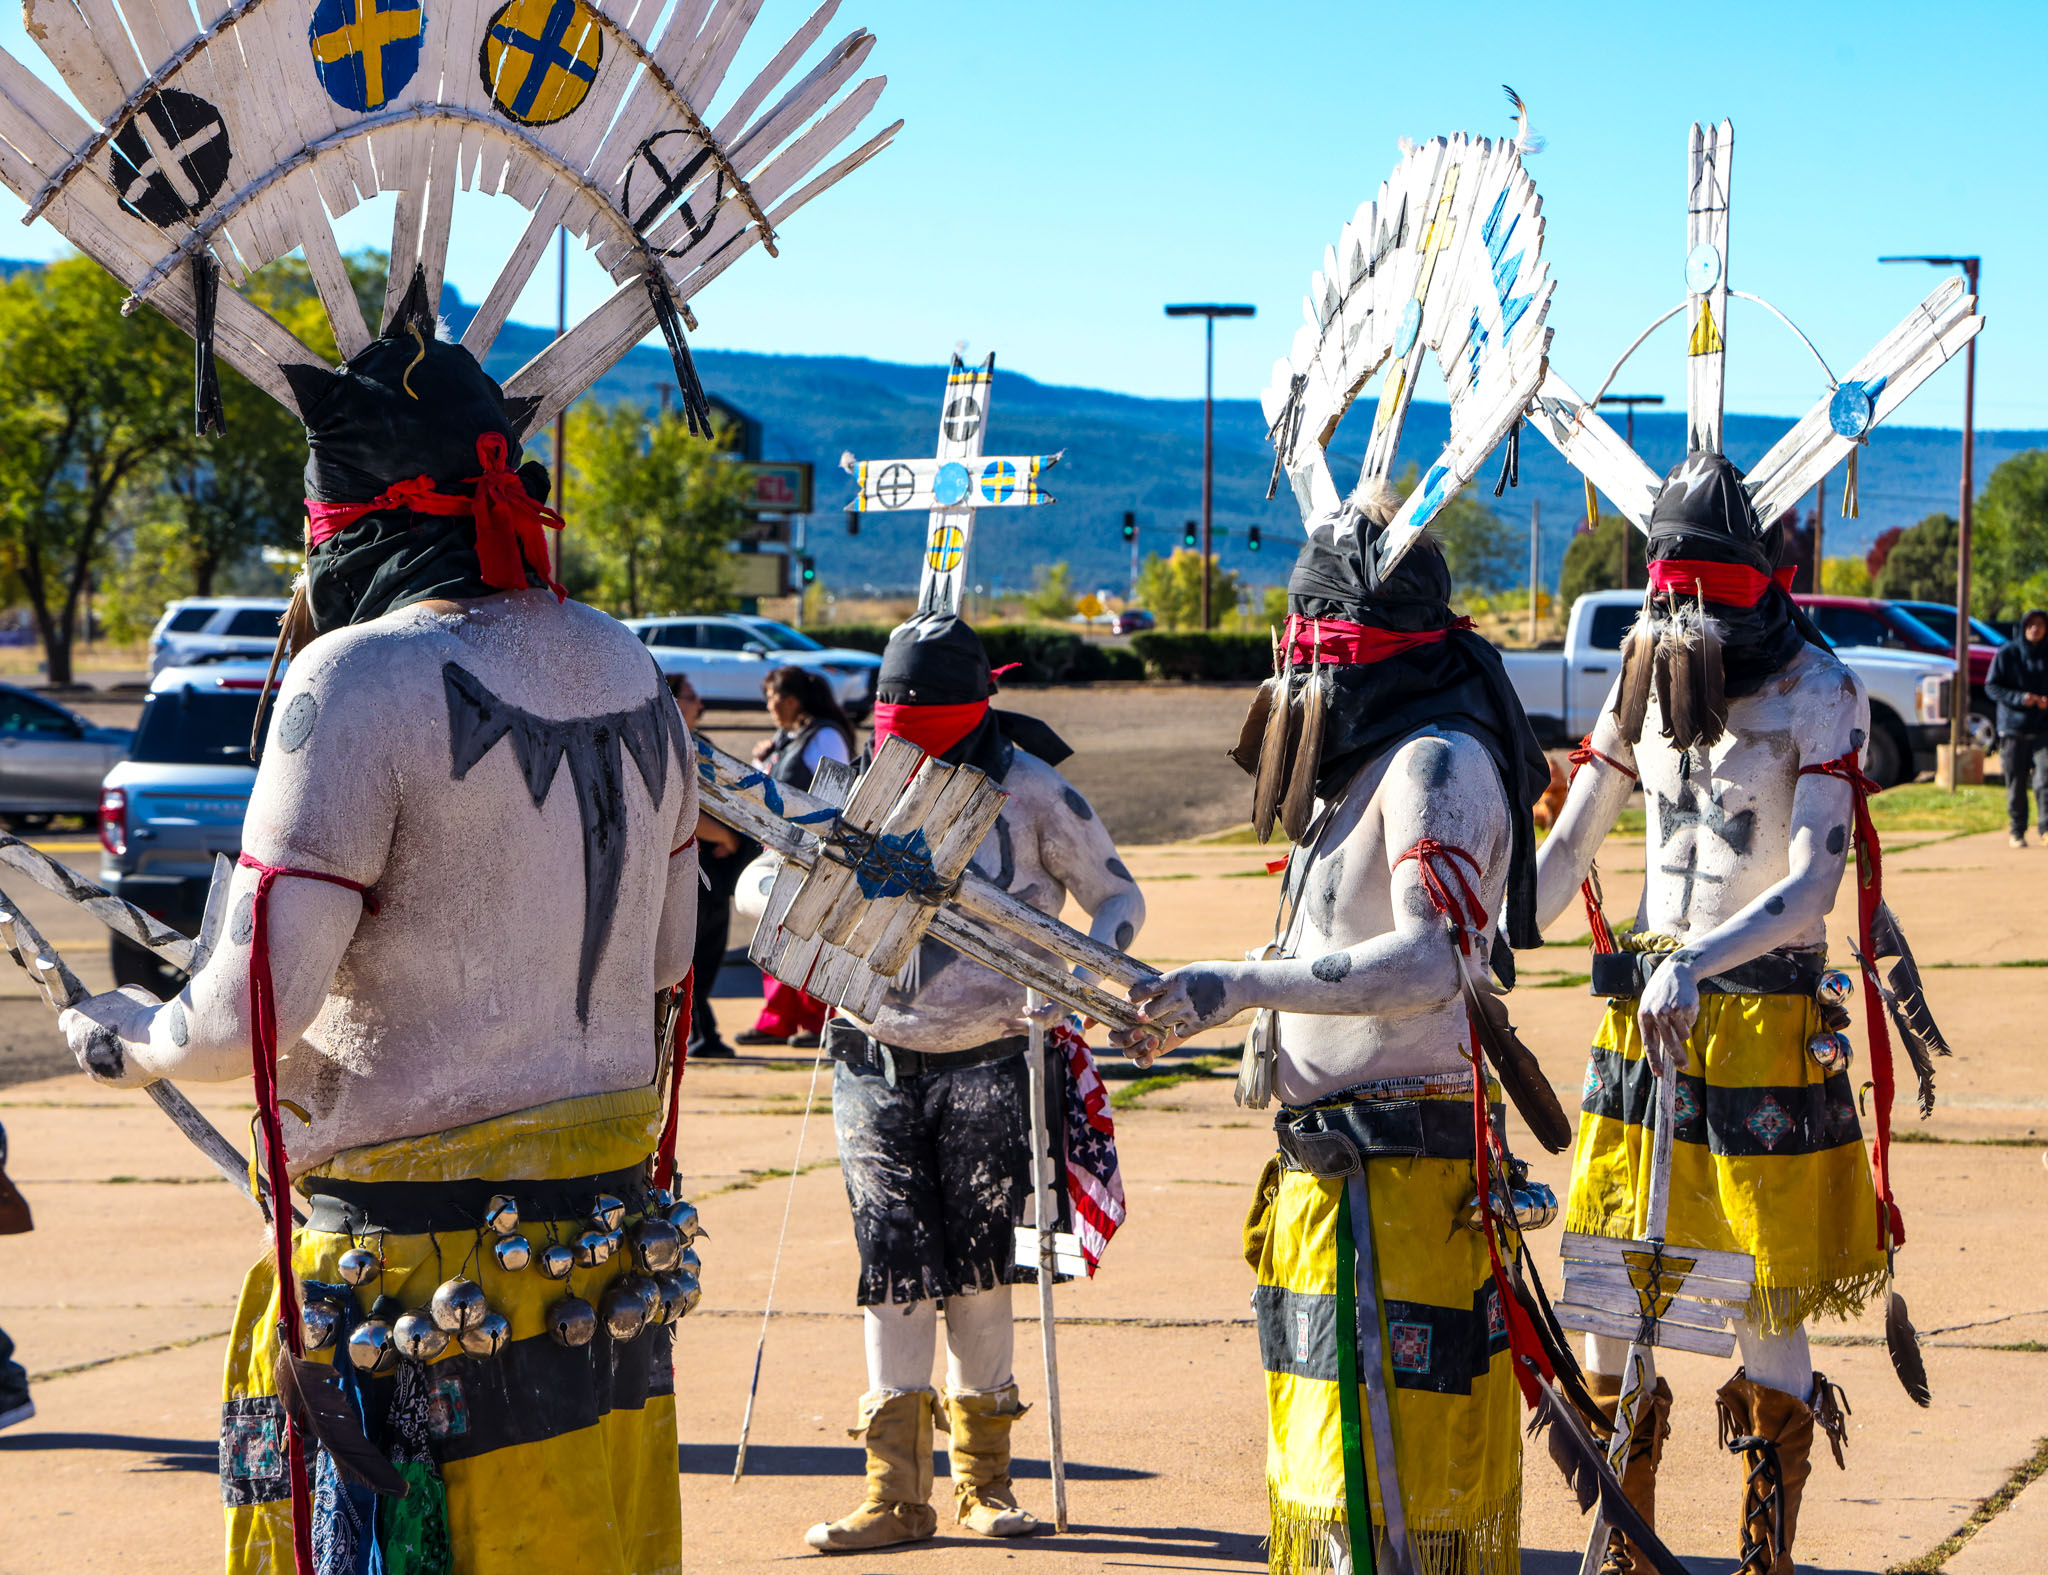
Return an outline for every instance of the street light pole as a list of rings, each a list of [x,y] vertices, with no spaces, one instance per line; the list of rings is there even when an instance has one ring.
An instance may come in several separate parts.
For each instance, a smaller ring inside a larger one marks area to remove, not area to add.
[[[1219,317],[1253,317],[1256,309],[1251,305],[1182,304],[1165,306],[1165,314],[1170,317],[1201,317],[1205,319],[1205,386],[1203,430],[1200,615],[1202,629],[1206,632],[1212,627],[1211,584],[1213,504],[1213,368],[1214,322]]]
[[[1970,645],[1971,547],[1974,484],[1974,398],[1976,337],[1972,336],[1965,350],[1965,386],[1957,551],[1957,610],[1949,756],[1949,787],[1952,794],[1962,782],[1964,753],[1968,744],[1971,691],[1969,664]],[[1917,263],[1962,269],[1970,295],[1978,296],[1981,258],[1977,256],[1912,255],[1879,257],[1880,264]]]
[[[1625,441],[1630,450],[1635,451],[1634,428],[1635,410],[1638,405],[1661,406],[1665,401],[1662,395],[1638,394],[1619,395],[1603,393],[1597,402],[1601,405],[1619,405],[1625,407]],[[1629,589],[1629,551],[1633,540],[1625,529],[1623,536],[1620,569],[1621,580],[1620,589]]]

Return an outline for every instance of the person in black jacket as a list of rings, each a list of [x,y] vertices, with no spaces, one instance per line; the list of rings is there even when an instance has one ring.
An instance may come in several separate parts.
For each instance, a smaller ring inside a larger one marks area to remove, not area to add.
[[[693,954],[692,1012],[686,1040],[688,1060],[732,1058],[736,1052],[722,1038],[710,1003],[730,941],[731,900],[741,873],[761,852],[760,845],[710,817],[700,814],[698,828],[700,865],[704,883],[699,895],[697,938]],[[703,701],[686,675],[670,674],[667,680],[687,726],[695,733],[704,709]]]
[[[1999,648],[1987,676],[1986,691],[1996,704],[2002,771],[2007,789],[2011,847],[2025,847],[2028,784],[2030,780],[2036,800],[2036,823],[2044,839],[2048,841],[2048,610],[2029,609],[2021,622],[2020,637]]]

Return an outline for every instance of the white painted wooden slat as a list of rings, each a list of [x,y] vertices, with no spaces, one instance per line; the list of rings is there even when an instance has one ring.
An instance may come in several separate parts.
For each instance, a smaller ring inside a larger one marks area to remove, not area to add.
[[[1689,152],[1688,183],[1688,254],[1686,259],[1688,360],[1688,451],[1722,452],[1729,275],[1729,200],[1733,135],[1731,123],[1724,121],[1714,128],[1694,124]]]
[[[1560,1254],[1568,1274],[1578,1266],[1626,1266],[1631,1256],[1640,1256],[1646,1249],[1641,1241],[1567,1230],[1560,1235]],[[1665,1251],[1672,1256],[1691,1260],[1697,1273],[1747,1286],[1755,1281],[1754,1257],[1745,1253],[1667,1243]]]
[[[717,7],[699,38],[706,48],[692,54],[687,75],[674,78],[692,106],[706,106],[714,100],[724,77],[761,8],[762,0],[729,0]]]
[[[822,34],[838,10],[839,0],[824,0],[803,25],[783,46],[712,127],[714,136],[721,142],[728,141],[745,125],[759,106]]]
[[[1621,435],[1550,367],[1528,411],[1529,422],[1627,518],[1646,533],[1662,480],[1624,441]]]
[[[1555,1309],[1558,1323],[1566,1329],[1603,1335],[1632,1342],[1640,1330],[1640,1320],[1634,1317],[1597,1310],[1560,1305]],[[1683,1350],[1709,1356],[1727,1357],[1736,1347],[1733,1330],[1719,1332],[1659,1323],[1655,1345],[1663,1348]]]
[[[310,225],[302,233],[303,250],[309,271],[343,359],[348,360],[369,346],[371,337],[332,230],[324,224]]]

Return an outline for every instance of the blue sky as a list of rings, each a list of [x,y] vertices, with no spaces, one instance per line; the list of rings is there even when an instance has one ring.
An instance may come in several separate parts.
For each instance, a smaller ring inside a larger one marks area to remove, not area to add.
[[[1984,426],[2048,428],[2041,258],[2048,218],[2037,157],[2048,68],[2048,18],[2041,3],[2013,3],[1535,4],[1392,5],[1275,0],[1253,7],[1201,0],[961,5],[922,0],[846,0],[828,38],[864,25],[880,36],[867,67],[891,78],[874,125],[905,117],[897,145],[789,223],[779,261],[752,254],[694,301],[705,347],[940,361],[958,340],[1044,380],[1164,397],[1200,393],[1200,326],[1162,318],[1169,299],[1253,302],[1258,319],[1219,326],[1218,393],[1252,397],[1293,335],[1307,278],[1343,221],[1395,163],[1397,137],[1508,130],[1500,83],[1518,88],[1551,147],[1529,164],[1545,199],[1557,366],[1586,389],[1643,326],[1682,296],[1684,154],[1690,121],[1731,117],[1736,126],[1730,280],[1773,301],[1843,370],[1938,281],[1933,268],[1877,266],[1881,252],[1981,252],[1986,258],[1977,420]],[[1729,408],[1796,415],[1822,391],[1816,367],[1781,325],[1739,302],[1730,325]],[[507,198],[465,202],[448,279],[478,300],[524,221]],[[1676,322],[1640,351],[1621,382],[1683,401],[1683,361]],[[808,14],[807,0],[768,0],[727,94]],[[18,201],[0,191],[0,256],[54,256],[63,243],[44,226],[20,229]],[[1951,366],[1916,396],[1905,420],[1959,425],[1961,375]],[[11,5],[0,11],[0,45],[54,79]],[[610,283],[580,258],[569,270],[572,314],[597,304]],[[344,244],[381,244],[389,209],[380,202],[347,221]],[[515,315],[552,320],[553,270],[544,268]]]

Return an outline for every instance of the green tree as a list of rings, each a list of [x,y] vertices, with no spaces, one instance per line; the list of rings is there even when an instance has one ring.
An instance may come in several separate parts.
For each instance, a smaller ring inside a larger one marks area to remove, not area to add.
[[[125,289],[93,262],[78,257],[20,273],[0,287],[0,373],[9,394],[0,412],[0,552],[27,599],[44,646],[50,681],[69,683],[81,604],[89,577],[105,560],[123,493],[188,438],[192,422],[189,341],[152,308],[121,317]]]
[[[1955,602],[1958,535],[1957,520],[1951,515],[1940,513],[1928,516],[1900,534],[1872,585],[1872,593],[1883,598]]]
[[[1567,547],[1560,575],[1559,606],[1567,611],[1581,595],[1597,590],[1621,588],[1622,552],[1627,551],[1628,585],[1641,589],[1646,583],[1645,540],[1641,532],[1620,515],[1602,514],[1594,532],[1576,531]]]
[[[1070,566],[1065,560],[1037,566],[1035,578],[1035,589],[1024,598],[1025,609],[1034,617],[1050,621],[1064,621],[1077,613],[1078,599],[1071,582]]]
[[[570,535],[585,537],[590,547],[598,600],[623,616],[719,609],[729,603],[729,544],[747,525],[748,481],[740,465],[724,457],[725,442],[691,437],[680,415],[656,415],[624,402],[606,406],[587,399],[570,410],[567,449],[571,460],[565,510]]]
[[[1162,629],[1199,628],[1200,620],[1203,557],[1199,552],[1182,547],[1174,549],[1170,556],[1148,555],[1141,566],[1136,589],[1137,603],[1152,612]],[[1212,615],[1219,618],[1236,604],[1238,575],[1220,568],[1213,558],[1209,562],[1209,581]]]
[[[1502,518],[1465,488],[1442,508],[1427,529],[1441,544],[1456,589],[1493,594],[1523,582],[1527,572],[1527,549],[1525,533]]]
[[[1828,557],[1824,560],[1821,592],[1831,595],[1864,596],[1872,595],[1872,578],[1863,560],[1853,557]]]
[[[1972,538],[1972,610],[1980,616],[2017,616],[2029,604],[2027,582],[2039,575],[2048,563],[2048,449],[2036,449],[2017,454],[1997,467],[1977,499]]]

